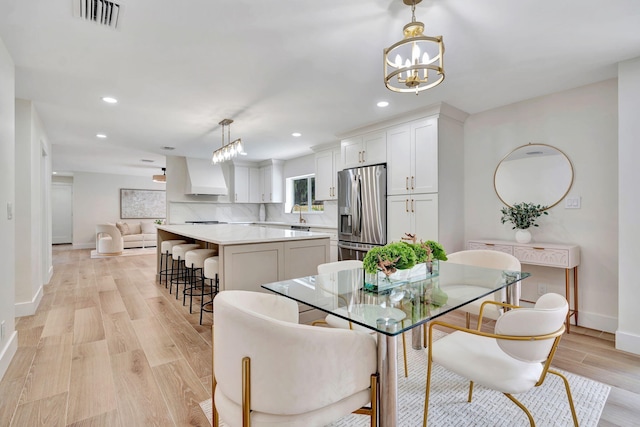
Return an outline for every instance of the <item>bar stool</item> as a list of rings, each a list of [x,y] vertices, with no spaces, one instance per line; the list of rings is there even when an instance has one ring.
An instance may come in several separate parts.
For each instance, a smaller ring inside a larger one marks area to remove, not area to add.
[[[217,255],[217,249],[196,249],[186,252],[185,259],[185,267],[187,270],[187,276],[188,280],[183,292],[183,306],[185,305],[187,294],[190,298],[190,315],[192,312],[193,296],[200,297],[201,301],[204,296],[205,290],[204,264],[205,260],[216,255]]]
[[[213,300],[215,296],[219,291],[219,256],[208,257],[204,262],[204,266],[203,270],[204,278],[210,280],[210,293],[202,295],[200,315],[200,324],[202,326],[203,312],[213,313]],[[205,296],[209,296],[211,299],[205,300]],[[210,308],[206,307],[210,306]]]
[[[173,277],[170,281],[169,292],[172,293],[173,284],[176,283],[176,299],[178,299],[179,287],[182,283],[185,287],[187,282],[186,271],[184,264],[184,260],[187,252],[196,249],[200,249],[202,245],[195,243],[189,244],[181,244],[173,246],[172,251],[172,260],[177,263],[177,272],[172,272]]]
[[[169,261],[172,254],[172,250],[173,246],[181,244],[187,244],[186,240],[166,240],[161,243],[160,265],[159,272],[159,283],[162,284],[162,278],[164,275],[165,281],[165,288],[169,287],[168,286],[169,274],[170,270],[173,275],[173,261],[171,258],[171,268],[169,268]]]

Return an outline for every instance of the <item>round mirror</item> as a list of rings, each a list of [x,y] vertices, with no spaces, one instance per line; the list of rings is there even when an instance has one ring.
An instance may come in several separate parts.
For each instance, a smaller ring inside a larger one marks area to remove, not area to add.
[[[547,209],[556,205],[564,198],[570,189],[573,181],[573,167],[567,156],[557,148],[544,144],[535,144],[531,143],[515,149],[504,158],[498,165],[494,174],[494,186],[496,193],[502,202],[508,206],[523,202],[546,206]]]

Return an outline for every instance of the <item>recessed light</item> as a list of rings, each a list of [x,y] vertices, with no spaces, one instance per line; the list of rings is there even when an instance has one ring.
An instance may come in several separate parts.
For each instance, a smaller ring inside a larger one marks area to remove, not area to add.
[[[164,150],[166,150],[170,151],[175,149],[175,147],[169,146],[165,146],[161,148]]]
[[[148,159],[141,159],[141,162],[152,163],[154,162],[154,160]]]
[[[118,102],[119,101],[115,98],[106,96],[101,98],[103,99],[102,100],[107,103],[114,104]]]
[[[379,107],[384,108],[382,107],[387,107],[389,104],[389,102],[385,101],[381,101],[376,104]]]
[[[96,137],[102,139],[108,138],[107,137],[107,135],[105,134],[100,133],[96,134]]]
[[[295,132],[291,134],[293,135],[291,136],[296,137],[300,137],[302,134],[298,132]]]

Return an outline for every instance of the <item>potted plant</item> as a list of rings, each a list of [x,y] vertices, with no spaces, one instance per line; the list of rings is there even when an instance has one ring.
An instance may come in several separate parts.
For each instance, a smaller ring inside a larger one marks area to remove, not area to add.
[[[527,228],[539,226],[534,222],[542,215],[548,215],[547,206],[537,205],[530,203],[523,202],[521,203],[517,203],[512,206],[506,206],[501,209],[502,216],[501,219],[501,223],[504,224],[509,222],[513,225],[512,229],[516,229],[516,240],[520,243],[528,243],[531,239],[531,234]]]

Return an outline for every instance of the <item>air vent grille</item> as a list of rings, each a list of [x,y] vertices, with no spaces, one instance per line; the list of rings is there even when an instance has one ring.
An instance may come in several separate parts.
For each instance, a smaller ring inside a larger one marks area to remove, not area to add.
[[[119,26],[118,25],[122,8],[119,4],[105,0],[73,0],[74,8],[74,15],[83,19],[95,22],[100,25],[115,29]]]

